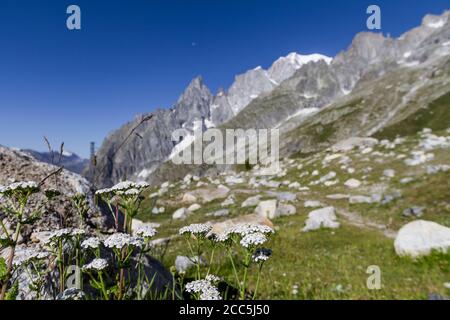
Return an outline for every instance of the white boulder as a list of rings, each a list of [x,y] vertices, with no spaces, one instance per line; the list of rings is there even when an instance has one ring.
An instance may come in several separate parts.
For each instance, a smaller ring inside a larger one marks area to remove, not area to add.
[[[422,220],[416,220],[405,225],[400,229],[395,240],[394,245],[397,255],[402,256],[407,256],[415,258],[430,254],[432,250],[446,252],[450,246],[450,228],[446,227],[434,222]]]
[[[347,180],[344,184],[346,187],[351,188],[356,188],[360,187],[361,183],[359,180],[355,179],[352,178],[352,179]]]
[[[277,200],[273,199],[275,200],[270,200],[262,201],[260,202],[255,210],[255,213],[260,216],[270,219],[273,219],[278,217],[277,212]]]
[[[180,208],[173,213],[172,218],[175,220],[180,220],[184,219],[188,216],[189,212],[186,208]]]
[[[322,228],[330,228],[334,229],[339,228],[340,224],[337,220],[334,207],[327,207],[320,209],[316,210],[309,213],[308,218],[305,223],[306,224],[303,230],[305,232]]]

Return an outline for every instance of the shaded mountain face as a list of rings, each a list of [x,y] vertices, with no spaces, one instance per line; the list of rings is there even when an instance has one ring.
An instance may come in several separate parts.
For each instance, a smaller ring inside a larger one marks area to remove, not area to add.
[[[200,77],[194,79],[180,96],[176,104],[169,110],[158,110],[152,113],[153,117],[150,121],[143,121],[147,115],[141,115],[109,135],[104,141],[97,154],[96,165],[88,167],[83,173],[97,186],[102,187],[109,186],[123,179],[140,180],[148,180],[150,176],[161,164],[169,159],[175,146],[182,141],[172,141],[172,134],[174,130],[183,128],[190,134],[200,126],[207,128],[219,125],[233,118],[252,101],[261,95],[271,91],[280,84],[271,78],[272,74],[279,81],[287,78],[303,65],[311,61],[323,60],[328,62],[332,59],[321,55],[302,56],[294,53],[285,58],[281,58],[275,62],[271,69],[265,70],[259,67],[237,76],[234,82],[228,91],[220,90],[217,95],[213,96]],[[284,75],[280,74],[280,70],[285,70]]]
[[[170,154],[174,146],[172,139],[172,132],[177,129],[183,128],[189,131],[193,131],[195,127],[202,124],[202,120],[210,118],[210,107],[213,97],[209,90],[203,83],[202,79],[198,77],[192,81],[180,97],[175,105],[169,110],[158,110],[153,113],[153,118],[144,122],[146,115],[139,116],[119,129],[113,132],[107,137],[98,151],[96,165],[89,167],[84,174],[97,186],[109,186],[122,179],[146,180],[152,171],[165,161]]]
[[[89,165],[89,160],[80,158],[79,156],[73,153],[67,152],[60,153],[55,151],[51,152],[40,152],[33,150],[27,149],[22,151],[30,155],[38,161],[63,167],[67,170],[79,174],[81,174],[85,168]]]
[[[447,92],[449,87],[447,69],[450,52],[450,38],[449,11],[440,16],[426,16],[420,26],[409,31],[397,39],[385,37],[381,34],[365,32],[356,35],[349,48],[336,56],[333,60],[320,56],[303,56],[292,54],[276,61],[269,70],[257,68],[237,77],[235,82],[228,91],[220,91],[215,97],[197,94],[203,90],[195,90],[196,102],[182,103],[183,110],[196,113],[201,110],[209,125],[221,128],[280,128],[282,135],[280,140],[284,157],[299,152],[311,152],[327,146],[333,141],[357,135],[369,136],[381,131],[393,122],[419,110]],[[178,178],[187,171],[196,170],[197,175],[212,168],[181,168],[165,162],[173,147],[172,142],[155,142],[170,135],[174,127],[164,128],[146,133],[145,140],[152,140],[156,143],[150,147],[134,148],[128,144],[125,151],[126,159],[116,158],[111,162],[110,169],[100,181],[102,185],[112,183],[124,178],[143,179],[152,182],[159,182],[169,178]],[[100,160],[115,149],[108,146],[121,139],[108,137],[100,154]],[[183,99],[170,111],[159,111],[158,118],[170,118],[170,114],[179,115],[178,110]],[[177,125],[193,128],[192,123],[181,123]],[[128,132],[133,125],[128,125],[119,131]],[[199,108],[197,101],[202,101],[204,108]],[[348,112],[353,117],[344,117]],[[191,122],[197,117],[190,117]]]

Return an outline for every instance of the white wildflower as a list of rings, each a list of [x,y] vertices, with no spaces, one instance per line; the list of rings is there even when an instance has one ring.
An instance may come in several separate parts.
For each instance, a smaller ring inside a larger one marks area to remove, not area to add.
[[[207,234],[212,230],[212,226],[209,224],[191,224],[191,225],[184,227],[179,230],[179,234],[181,235],[188,234],[197,235],[201,235],[205,236]]]
[[[66,228],[64,229],[60,229],[55,231],[51,233],[48,239],[48,242],[51,242],[59,240],[71,236],[72,229],[70,228]]]
[[[113,191],[109,188],[104,188],[106,189],[101,189],[96,191],[95,194],[99,196],[101,196],[105,194],[109,194]]]
[[[152,227],[147,225],[140,228],[136,231],[136,235],[143,238],[151,238],[155,236],[157,232],[157,230],[156,229]]]
[[[107,260],[99,258],[96,258],[90,263],[82,267],[82,270],[85,271],[101,271],[107,268],[108,267],[108,263]]]
[[[0,193],[5,195],[12,194],[17,192],[22,193],[34,193],[38,191],[39,191],[39,186],[36,182],[32,181],[27,181],[29,182],[19,182],[13,183],[7,186],[4,186],[0,187]]]
[[[96,237],[90,237],[82,242],[81,247],[85,249],[97,249],[100,247],[101,241]]]
[[[204,289],[206,290],[203,290],[200,296],[200,300],[205,301],[215,301],[222,300],[222,298],[218,289],[212,286],[210,287]]]
[[[212,285],[210,281],[206,280],[199,280],[188,283],[185,288],[187,292],[200,294],[200,299],[203,300],[221,300],[221,297],[219,292],[217,288]]]
[[[217,276],[211,274],[206,276],[205,280],[210,282],[211,283],[217,283],[221,281],[221,278]]]
[[[122,233],[115,233],[106,239],[104,242],[105,247],[111,248],[114,249],[119,249],[119,250],[125,247],[125,246],[142,247],[143,243],[142,239],[130,236],[130,235]]]
[[[135,184],[133,182],[129,181],[125,181],[117,184],[111,188],[111,191],[115,192],[119,192],[121,191],[123,192],[130,189],[134,188]]]
[[[124,195],[130,196],[134,196],[139,195],[141,191],[135,188],[131,188],[133,189],[130,189],[124,192]]]
[[[145,189],[149,187],[150,185],[148,183],[144,182],[139,182],[135,184],[135,187],[139,189]]]
[[[264,244],[267,240],[267,238],[264,234],[257,232],[259,233],[252,233],[245,236],[244,236],[240,242],[241,245],[246,248],[249,248],[257,246]]]
[[[39,251],[35,249],[25,249],[21,250],[18,250],[15,255],[14,257],[13,264],[15,267],[19,267],[25,264],[27,264],[33,261],[46,259],[50,254],[47,252],[43,251]]]
[[[258,233],[262,234],[267,235],[274,233],[274,230],[268,226],[256,224],[250,224],[246,223],[248,224],[238,224],[227,229],[226,232],[229,236],[230,235],[236,234],[242,236],[240,237],[244,237],[251,234]]]
[[[73,236],[81,236],[86,234],[85,230],[76,228],[74,228],[73,230],[72,228],[70,235]]]

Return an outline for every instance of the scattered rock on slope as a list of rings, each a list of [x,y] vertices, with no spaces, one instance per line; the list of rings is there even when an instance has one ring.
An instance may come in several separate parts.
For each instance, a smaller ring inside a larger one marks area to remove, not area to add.
[[[450,246],[450,228],[446,227],[434,222],[422,220],[417,220],[404,225],[399,231],[394,243],[396,253],[400,256],[408,256],[414,258],[429,255],[434,250],[444,252],[446,252]]]

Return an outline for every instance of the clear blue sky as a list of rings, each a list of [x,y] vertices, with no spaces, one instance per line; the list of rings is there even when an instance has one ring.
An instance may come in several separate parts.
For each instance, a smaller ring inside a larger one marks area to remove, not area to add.
[[[260,65],[267,67],[280,56],[295,51],[302,53],[321,53],[331,56],[346,48],[355,34],[366,29],[366,7],[371,4],[378,4],[382,10],[382,32],[396,36],[419,24],[426,13],[439,14],[450,7],[448,0],[388,0],[384,1],[342,0],[289,1],[285,0],[102,0],[36,0],[0,0],[0,144],[15,147],[46,150],[41,136],[46,135],[55,146],[64,140],[67,148],[84,156],[88,156],[90,140],[100,144],[106,134],[140,113],[150,112],[157,107],[170,107],[193,77],[201,74],[209,88],[214,92],[221,86],[227,88],[232,82],[235,75]],[[68,31],[66,27],[66,7],[71,4],[80,5],[82,12],[82,31]]]

